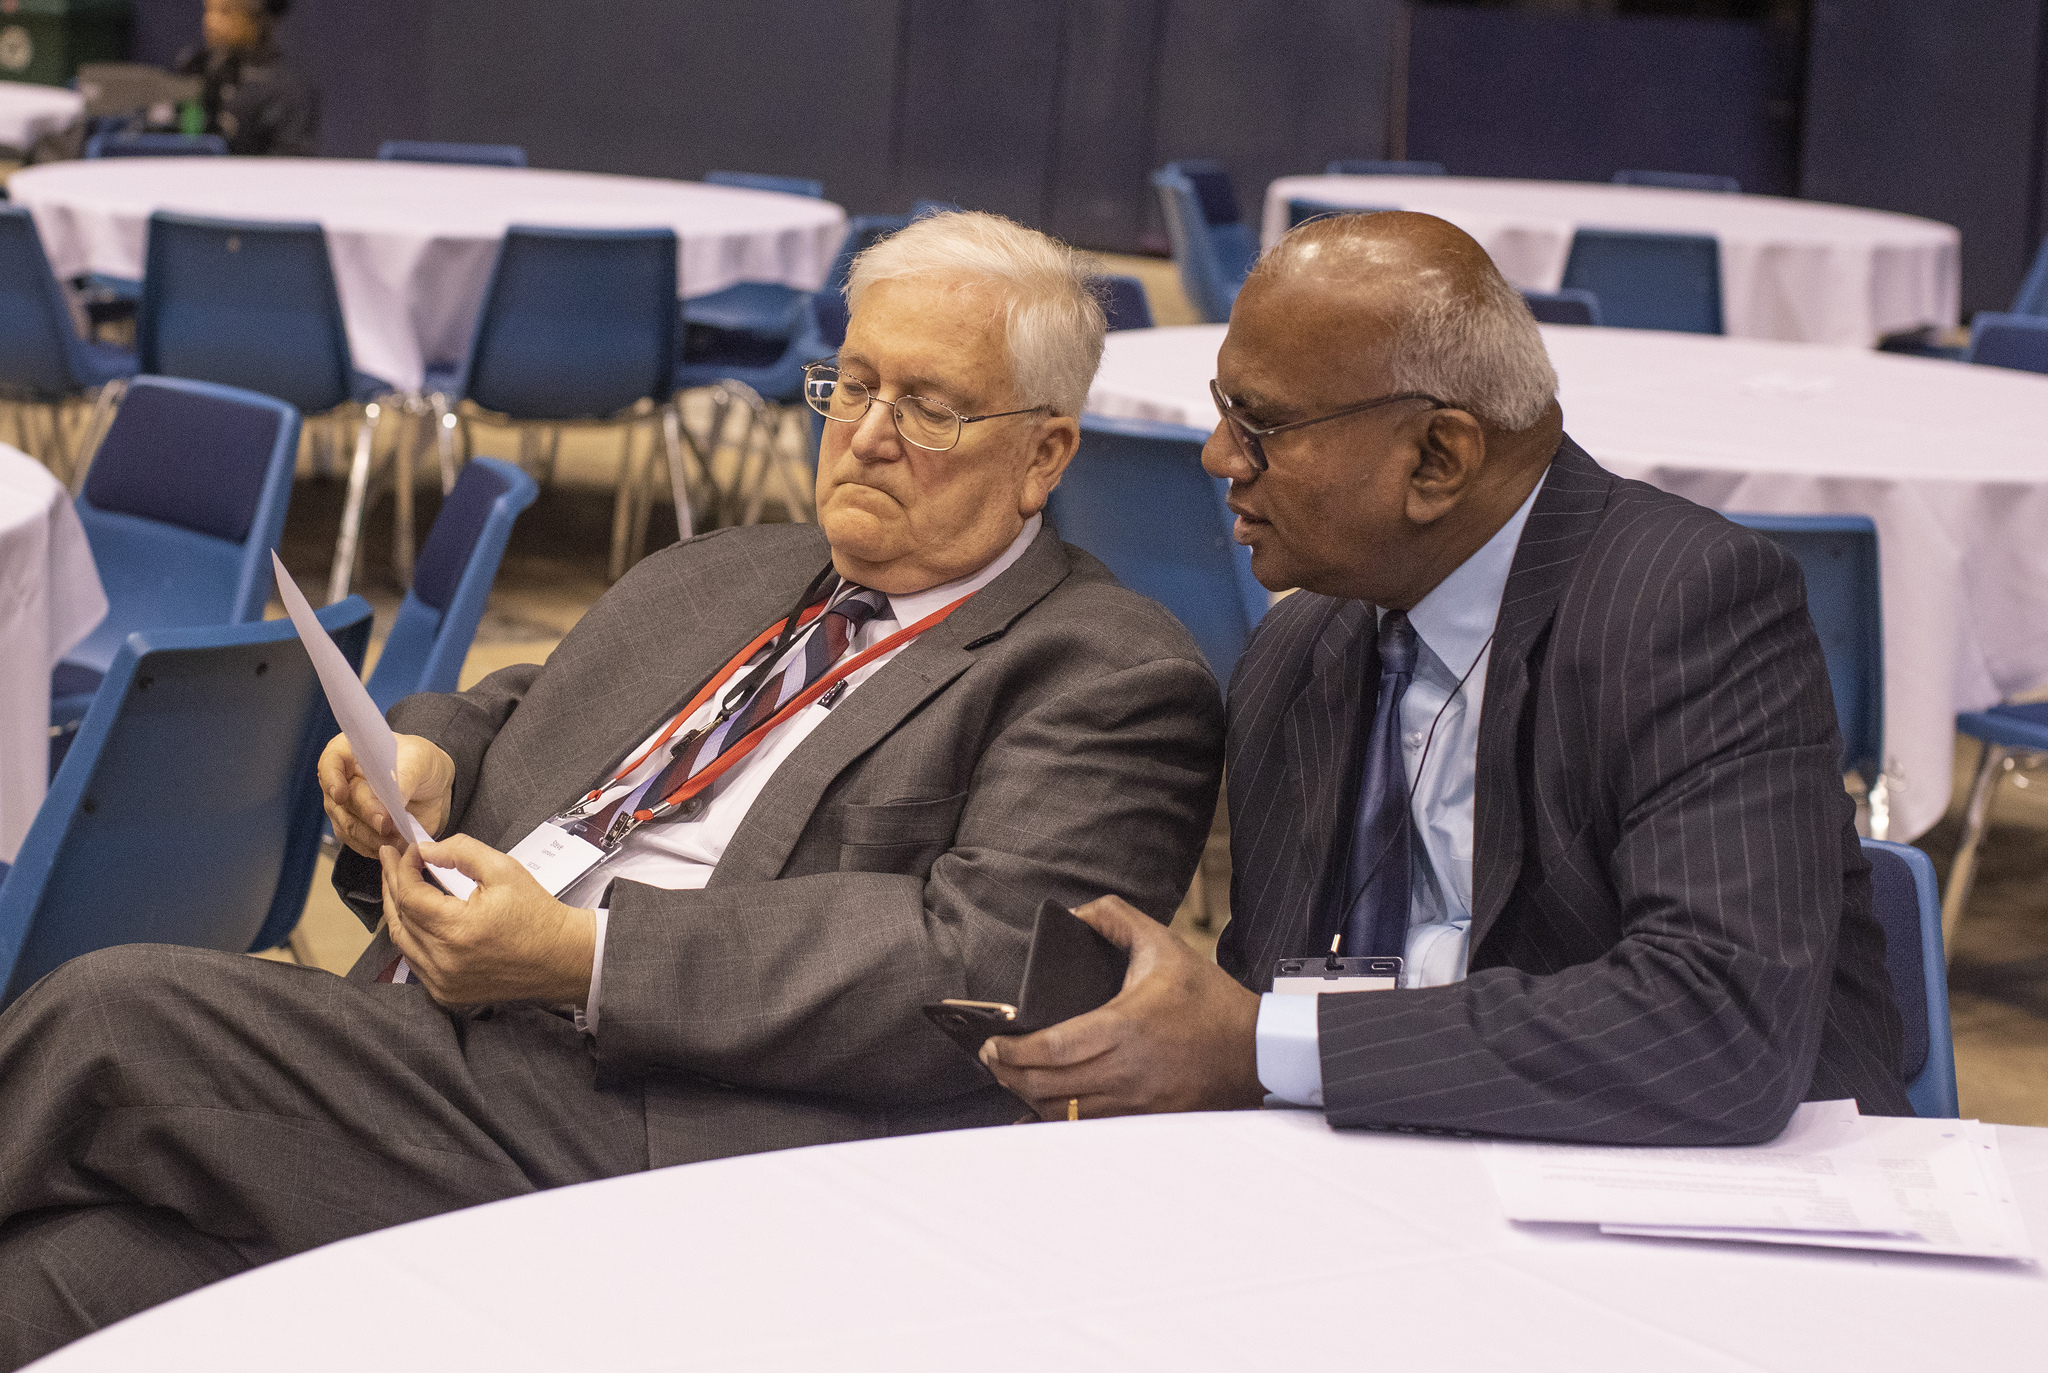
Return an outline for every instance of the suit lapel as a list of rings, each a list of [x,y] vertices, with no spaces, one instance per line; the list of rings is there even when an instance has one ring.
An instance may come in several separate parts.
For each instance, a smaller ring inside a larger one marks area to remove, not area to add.
[[[778,876],[829,786],[842,771],[895,730],[908,716],[971,667],[978,645],[999,635],[1068,576],[1070,567],[1066,551],[1049,521],[1017,561],[941,623],[915,640],[833,709],[824,722],[776,769],[728,845],[708,885],[769,881]]]
[[[1583,552],[1596,531],[1616,480],[1567,437],[1563,440],[1523,530],[1503,596],[1488,667],[1480,726],[1475,783],[1473,917],[1468,947],[1476,955],[1513,890],[1523,865],[1523,791],[1519,753],[1535,658]]]

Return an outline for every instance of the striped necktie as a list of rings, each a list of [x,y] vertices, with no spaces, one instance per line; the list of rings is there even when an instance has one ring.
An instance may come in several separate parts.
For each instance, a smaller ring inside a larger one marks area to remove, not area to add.
[[[1417,654],[1417,636],[1405,613],[1392,610],[1380,622],[1378,641],[1380,676],[1375,711],[1368,740],[1349,867],[1353,903],[1346,922],[1344,954],[1355,956],[1402,956],[1410,923],[1412,819],[1409,801],[1410,791],[1401,747],[1399,707],[1412,678]]]

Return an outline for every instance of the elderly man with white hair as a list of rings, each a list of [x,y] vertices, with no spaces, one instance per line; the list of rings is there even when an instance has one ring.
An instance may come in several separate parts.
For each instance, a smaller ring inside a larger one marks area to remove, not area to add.
[[[322,757],[321,783],[343,852],[334,879],[377,936],[349,978],[190,949],[132,946],[73,960],[0,1017],[0,1359],[9,1366],[106,1322],[243,1268],[345,1236],[476,1203],[651,1167],[798,1145],[1013,1121],[1019,1105],[920,1013],[941,998],[1007,1000],[1017,991],[1036,907],[1115,893],[1156,920],[1169,920],[1207,837],[1221,769],[1222,702],[1196,646],[1172,619],[1059,538],[1040,513],[1078,444],[1077,416],[1099,358],[1105,325],[1079,258],[1047,237],[985,213],[927,217],[860,256],[848,282],[852,321],[841,354],[809,369],[808,399],[826,420],[817,480],[818,524],[722,529],[648,557],[587,613],[544,664],[506,668],[461,694],[413,696],[394,707],[401,789],[434,842],[406,849],[339,738]],[[461,901],[424,878],[422,863],[461,869],[478,887]]]

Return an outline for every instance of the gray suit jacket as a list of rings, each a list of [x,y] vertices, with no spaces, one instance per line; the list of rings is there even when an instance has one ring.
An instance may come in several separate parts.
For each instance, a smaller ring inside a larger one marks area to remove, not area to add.
[[[1487,675],[1479,740],[1469,978],[1451,987],[1322,998],[1319,1017],[1326,1114],[1335,1125],[1397,1125],[1593,1141],[1672,1144],[1758,1141],[1775,1135],[1801,1099],[1858,1098],[1865,1113],[1911,1114],[1900,1079],[1901,1031],[1839,761],[1840,745],[1828,680],[1796,564],[1770,540],[1679,498],[1609,475],[1566,438],[1527,522],[1504,594]],[[1260,626],[1232,678],[1228,759],[1234,863],[1233,918],[1219,945],[1219,962],[1253,990],[1269,988],[1274,960],[1325,948],[1342,899],[1340,884],[1378,676],[1372,607],[1303,593],[1281,602]]]
[[[950,996],[1005,1001],[1017,993],[1035,909],[1048,896],[1072,905],[1112,892],[1167,921],[1185,889],[1210,826],[1220,769],[1223,713],[1217,687],[1192,639],[1161,607],[1119,587],[1096,559],[1061,542],[1049,524],[1016,563],[845,699],[773,775],[702,890],[666,890],[622,880],[612,887],[595,1058],[602,1078],[645,1081],[651,1161],[658,1165],[801,1144],[1014,1120],[1022,1108],[920,1013],[921,1005]],[[830,556],[815,526],[761,526],[711,533],[648,557],[590,610],[542,666],[509,667],[462,694],[411,696],[391,710],[394,727],[436,740],[456,761],[452,827],[506,849],[614,768],[748,641],[786,612]],[[335,882],[368,919],[375,919],[375,866],[346,853]],[[372,975],[392,954],[381,933],[353,975]]]

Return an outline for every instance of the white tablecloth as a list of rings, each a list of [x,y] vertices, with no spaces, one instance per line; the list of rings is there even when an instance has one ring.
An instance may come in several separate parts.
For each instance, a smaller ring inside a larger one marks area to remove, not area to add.
[[[1270,184],[1265,207],[1264,238],[1269,245],[1286,231],[1288,199],[1426,212],[1447,219],[1477,238],[1511,282],[1522,289],[1555,290],[1561,284],[1573,234],[1580,226],[1712,234],[1719,237],[1725,328],[1729,336],[1869,346],[1884,334],[1930,325],[1955,325],[1959,302],[1959,232],[1950,225],[1901,214],[1790,199],[1590,183],[1435,177],[1313,176],[1284,178]]]
[[[10,195],[31,210],[58,275],[89,271],[141,277],[148,216],[158,208],[212,217],[321,222],[327,233],[355,365],[404,389],[418,386],[426,363],[463,359],[499,242],[509,223],[594,228],[673,227],[679,236],[681,295],[703,295],[748,279],[813,290],[822,284],[845,231],[841,207],[813,198],[668,180],[552,171],[368,161],[262,158],[164,158],[85,161],[34,166],[10,178]]]
[[[12,863],[46,792],[49,754],[50,673],[57,660],[98,625],[109,609],[85,534],[64,488],[40,463],[11,447],[0,445],[0,862]]]
[[[1891,839],[1916,838],[1940,819],[1949,803],[1956,713],[1979,709],[2048,681],[2048,376],[1867,351],[1619,329],[1546,328],[1569,434],[1606,467],[1722,510],[1756,513],[1855,513],[1872,517],[1879,532],[1885,635],[1885,766],[1891,781]],[[1112,333],[1088,403],[1094,412],[1212,428],[1216,415],[1207,391],[1223,326]]]
[[[26,150],[39,136],[65,128],[84,111],[84,96],[69,89],[0,79],[0,145]]]
[[[1318,1113],[1273,1111],[1018,1126],[789,1151],[664,1170],[500,1203],[337,1244],[230,1280],[108,1329],[36,1365],[53,1373],[93,1370],[537,1370],[1162,1370],[1412,1369],[1440,1373],[1794,1370],[1875,1373],[2038,1367],[2048,1323],[2048,1279],[2033,1265],[1602,1236],[1582,1228],[1507,1224],[1472,1142],[1330,1131]],[[2001,1150],[2035,1237],[2048,1234],[2048,1131],[2001,1128]]]

